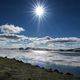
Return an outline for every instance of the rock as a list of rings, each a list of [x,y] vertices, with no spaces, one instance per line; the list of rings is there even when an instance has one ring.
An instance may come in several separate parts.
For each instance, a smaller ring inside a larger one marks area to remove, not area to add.
[[[19,47],[19,50],[23,50],[25,49],[21,47],[20,49]]]
[[[60,72],[56,69],[53,71],[58,73]]]
[[[66,75],[72,75],[72,76],[74,75],[70,73],[66,73]]]

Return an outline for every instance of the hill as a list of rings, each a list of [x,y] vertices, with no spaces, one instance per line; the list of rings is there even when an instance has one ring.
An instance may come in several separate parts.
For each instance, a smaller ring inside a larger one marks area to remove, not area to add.
[[[79,76],[75,76],[69,73],[65,74],[61,73],[63,72],[58,72],[58,70],[54,70],[54,73],[50,68],[49,70],[42,68],[37,67],[39,66],[31,66],[33,65],[26,63],[22,63],[24,62],[13,59],[4,58],[0,57],[0,80],[80,80],[80,77]]]

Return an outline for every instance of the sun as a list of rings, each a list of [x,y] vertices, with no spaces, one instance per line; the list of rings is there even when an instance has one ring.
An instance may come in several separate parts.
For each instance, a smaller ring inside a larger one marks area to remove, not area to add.
[[[33,18],[38,19],[38,21],[42,21],[45,20],[46,15],[47,17],[48,11],[47,6],[45,1],[41,0],[43,1],[35,0],[37,1],[33,2],[32,7],[33,5],[32,10],[33,11],[31,11],[33,15]]]
[[[44,16],[45,12],[45,10],[43,6],[36,6],[34,10],[36,16],[37,15],[39,17],[40,17]]]

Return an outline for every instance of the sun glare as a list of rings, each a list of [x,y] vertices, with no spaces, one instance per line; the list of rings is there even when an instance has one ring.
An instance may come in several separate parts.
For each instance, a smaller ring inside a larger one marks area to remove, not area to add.
[[[43,6],[37,6],[35,9],[35,14],[40,17],[44,16],[45,10]]]
[[[47,15],[47,9],[46,2],[44,0],[42,1],[37,1],[33,2],[33,3],[32,7],[33,5],[32,10],[33,16],[36,20],[36,18],[40,20],[38,21],[43,21],[43,18],[44,20]]]

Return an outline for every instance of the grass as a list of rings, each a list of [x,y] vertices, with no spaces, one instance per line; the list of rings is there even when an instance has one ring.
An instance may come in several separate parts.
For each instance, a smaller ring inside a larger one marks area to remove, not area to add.
[[[54,71],[56,72],[52,72],[50,68],[50,70],[42,69],[36,66],[32,66],[31,64],[26,64],[20,61],[14,59],[2,58],[0,56],[0,80],[80,80],[80,77],[79,76],[75,76],[66,74],[61,74],[61,73]]]

